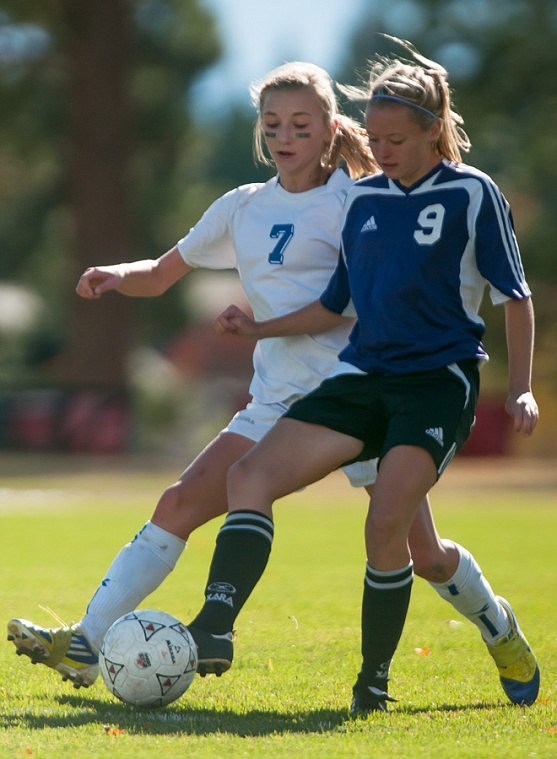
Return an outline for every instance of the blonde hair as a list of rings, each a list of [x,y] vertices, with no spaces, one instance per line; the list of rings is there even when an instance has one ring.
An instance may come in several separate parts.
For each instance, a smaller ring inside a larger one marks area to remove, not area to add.
[[[408,105],[412,112],[412,118],[422,125],[427,130],[437,119],[441,120],[440,134],[434,146],[441,156],[457,163],[461,162],[461,151],[468,152],[471,146],[470,140],[463,128],[464,121],[453,106],[447,71],[439,64],[422,56],[410,42],[386,35],[383,36],[399,44],[411,55],[413,60],[409,61],[397,58],[379,57],[370,64],[368,88],[340,87],[341,91],[353,101],[367,101],[367,108],[373,101],[373,107],[380,107],[394,101]]]
[[[257,119],[254,127],[253,142],[255,160],[265,165],[274,166],[273,161],[266,155],[263,134],[263,127],[261,115],[265,97],[270,91],[308,89],[315,94],[323,110],[324,123],[331,131],[333,138],[322,154],[322,164],[326,170],[331,172],[345,162],[350,177],[355,178],[377,172],[378,168],[370,150],[366,130],[354,120],[340,112],[331,78],[325,70],[313,64],[301,62],[290,62],[272,70],[261,80],[250,87],[252,102],[257,111]],[[337,130],[333,128],[337,121]]]

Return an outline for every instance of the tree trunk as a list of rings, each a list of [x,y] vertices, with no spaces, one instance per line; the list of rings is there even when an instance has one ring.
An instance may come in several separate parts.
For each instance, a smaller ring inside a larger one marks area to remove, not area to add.
[[[67,48],[71,78],[69,111],[68,174],[75,236],[67,287],[73,289],[80,274],[90,265],[114,263],[133,259],[133,240],[129,198],[129,158],[132,144],[128,92],[129,59],[131,44],[130,4],[122,0],[63,0],[68,33]],[[132,302],[119,294],[108,294],[100,301],[84,301],[76,295],[71,299],[69,342],[55,368],[58,384],[75,387],[125,388],[125,363],[132,339]]]

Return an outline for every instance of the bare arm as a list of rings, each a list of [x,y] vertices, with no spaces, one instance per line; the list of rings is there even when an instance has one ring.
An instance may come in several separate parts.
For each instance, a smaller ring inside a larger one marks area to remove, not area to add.
[[[216,328],[220,333],[231,333],[247,339],[258,339],[281,336],[287,336],[303,334],[314,334],[326,331],[347,322],[352,322],[353,319],[340,315],[325,308],[317,299],[303,308],[285,315],[264,321],[256,322],[235,305],[230,306],[217,317]]]
[[[183,260],[176,246],[174,247],[155,260],[144,260],[105,266],[90,267],[81,276],[76,287],[77,294],[86,299],[98,299],[106,292],[113,290],[128,296],[143,297],[154,297],[162,294],[179,279],[192,270]]]
[[[508,360],[509,389],[505,408],[514,421],[515,431],[528,435],[532,434],[539,418],[538,407],[531,389],[531,380],[534,337],[534,311],[531,299],[511,300],[504,303]]]

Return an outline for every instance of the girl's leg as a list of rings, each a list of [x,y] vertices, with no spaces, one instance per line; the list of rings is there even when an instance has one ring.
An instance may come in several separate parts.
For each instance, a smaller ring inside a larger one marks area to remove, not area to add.
[[[449,540],[441,539],[437,532],[428,502],[426,501],[421,504],[411,529],[409,539],[415,574],[427,579],[439,595],[476,626],[487,644],[492,644],[509,631],[510,627],[508,615],[492,589],[472,554],[463,547]]]
[[[362,442],[327,428],[290,419],[281,419],[254,449],[231,468],[229,475],[229,513],[218,535],[205,593],[205,604],[190,626],[199,648],[200,671],[220,673],[229,667],[233,650],[229,647],[229,662],[225,663],[221,639],[213,640],[208,636],[223,636],[231,631],[237,616],[263,573],[270,554],[273,537],[272,504],[276,499],[318,480],[358,454],[362,447]]]
[[[427,498],[421,504],[410,531],[409,542],[415,573],[427,579],[440,596],[477,627],[497,668],[503,690],[512,703],[531,704],[536,700],[539,691],[540,673],[535,656],[516,620],[515,614],[507,601],[496,595],[473,555],[461,545],[438,536]]]
[[[175,566],[186,545],[186,540],[193,530],[226,511],[226,477],[230,465],[255,445],[252,440],[230,433],[222,433],[203,450],[176,482],[163,492],[155,509],[152,519],[145,524],[132,541],[123,547],[112,562],[88,606],[80,625],[81,630],[94,648],[99,649],[108,627],[121,615],[133,610],[166,579]]]
[[[362,605],[362,665],[354,690],[351,715],[357,716],[376,710],[385,711],[388,699],[388,684],[390,664],[401,636],[409,604],[413,575],[411,556],[408,547],[408,536],[419,505],[437,479],[437,473],[431,456],[423,449],[412,446],[397,446],[389,451],[382,460],[366,523],[367,563]]]

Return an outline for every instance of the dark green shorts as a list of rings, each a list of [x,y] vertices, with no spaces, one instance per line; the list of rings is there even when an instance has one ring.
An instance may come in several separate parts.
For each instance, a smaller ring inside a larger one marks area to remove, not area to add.
[[[371,374],[343,374],[324,380],[319,387],[292,405],[283,416],[324,426],[363,441],[362,453],[352,461],[359,461],[384,456],[391,448],[401,445],[411,445],[426,449],[432,456],[439,475],[466,441],[474,424],[479,387],[479,372],[476,360],[464,360],[446,367],[426,372],[393,376],[382,376]]]

